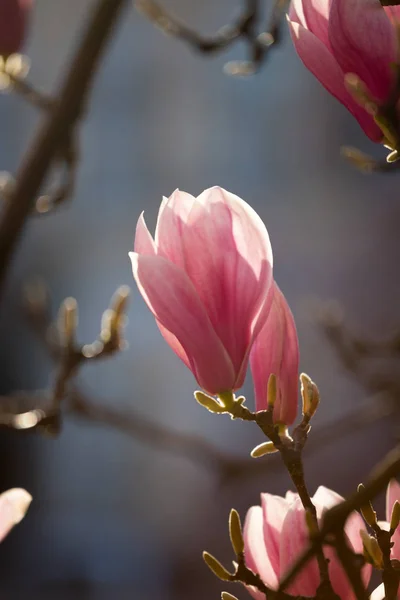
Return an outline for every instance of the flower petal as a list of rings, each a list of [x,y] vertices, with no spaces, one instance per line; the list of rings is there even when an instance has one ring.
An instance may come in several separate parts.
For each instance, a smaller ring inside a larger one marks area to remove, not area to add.
[[[175,265],[162,257],[140,255],[136,253],[130,253],[134,277],[141,293],[149,308],[160,323],[164,327],[178,339],[190,361],[191,369],[201,387],[212,394],[233,389],[235,377],[231,361],[213,328],[206,312],[193,286],[185,273]]]
[[[184,231],[184,240],[186,264],[185,269],[194,285],[204,305],[216,332],[232,360],[236,374],[242,377],[244,369],[243,364],[246,358],[252,338],[253,330],[267,297],[272,281],[272,252],[268,234],[264,224],[252,208],[241,199],[220,188],[212,188],[203,192],[194,204]]]
[[[309,537],[305,519],[305,512],[300,499],[296,499],[291,505],[282,526],[280,542],[280,578],[282,579],[299,557],[309,545]],[[299,595],[304,596],[315,596],[317,588],[320,582],[320,578],[316,559],[314,557],[297,576],[293,582],[288,587],[286,591],[289,594],[295,596]]]
[[[368,137],[375,141],[380,141],[383,135],[380,129],[376,124],[371,116],[360,106],[356,102],[351,96],[345,87],[344,80],[344,74],[338,63],[327,47],[313,34],[297,23],[289,21],[291,35],[297,52],[306,67],[334,97],[338,100],[353,114]]]
[[[182,243],[183,230],[195,200],[193,196],[185,192],[176,189],[169,198],[164,198],[159,211],[155,235],[158,254],[168,259],[180,267],[184,268],[185,262]]]
[[[279,573],[280,557],[280,541],[282,525],[291,504],[279,496],[265,493],[261,495],[261,504],[263,512],[264,532],[264,541],[267,553],[272,566],[275,573]]]
[[[161,333],[165,340],[171,348],[184,363],[191,370],[190,362],[186,353],[183,347],[175,335],[174,335],[162,325],[158,319],[156,319],[157,325]]]
[[[395,61],[397,44],[395,29],[381,5],[379,0],[332,0],[329,18],[329,37],[332,50],[335,57],[344,73],[355,73],[364,83],[372,95],[378,100],[382,101],[386,100],[394,83],[394,73],[391,68],[391,63]]]
[[[263,520],[263,512],[261,506],[253,506],[248,510],[244,525],[243,533],[245,549],[245,560],[246,564],[254,573],[258,573],[265,584],[271,588],[276,588],[278,583],[277,575],[272,566],[264,543]]]
[[[144,213],[142,212],[139,218],[137,223],[135,236],[134,249],[138,254],[149,255],[156,255],[155,243],[148,229],[144,219]]]
[[[328,23],[331,0],[306,0],[303,4],[304,13],[306,24],[306,28],[316,36],[323,44],[329,48],[330,45],[328,31]]]
[[[26,490],[18,488],[14,488],[5,492],[0,495],[0,541],[2,541],[14,526],[22,520],[26,513],[32,500],[31,495]]]
[[[254,342],[250,357],[250,361],[254,384],[257,411],[267,409],[267,393],[268,381],[271,374],[275,374],[277,378],[277,396],[274,409],[274,421],[284,423],[288,425],[292,424],[296,418],[298,406],[298,383],[299,351],[297,333],[292,313],[282,293],[274,281],[273,288],[273,302],[266,323]]]

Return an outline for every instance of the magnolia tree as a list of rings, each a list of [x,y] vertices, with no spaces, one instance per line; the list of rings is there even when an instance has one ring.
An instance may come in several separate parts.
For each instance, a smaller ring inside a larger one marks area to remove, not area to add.
[[[355,492],[346,499],[321,485],[313,495],[307,485],[303,452],[320,399],[318,387],[308,375],[299,372],[299,346],[294,319],[283,292],[274,281],[273,254],[267,228],[250,205],[230,191],[214,186],[196,197],[179,190],[161,201],[154,238],[148,230],[142,213],[138,219],[133,250],[130,254],[134,280],[166,343],[193,374],[199,388],[193,395],[198,403],[213,414],[255,423],[267,439],[250,452],[255,460],[277,453],[293,484],[283,498],[260,488],[260,505],[249,507],[242,526],[238,512],[232,509],[228,520],[234,560],[232,569],[227,568],[208,552],[203,553],[204,562],[221,581],[239,583],[256,599],[317,598],[321,600],[384,598],[392,600],[399,596],[400,566],[400,486],[395,479],[400,471],[400,448],[395,448],[364,485],[354,481]],[[261,29],[258,0],[248,0],[237,20],[206,40],[151,0],[140,0],[136,7],[168,34],[179,38],[203,53],[219,51],[241,38],[249,45],[250,61],[228,63],[226,70],[233,74],[254,74],[280,39],[281,28],[288,26],[299,57],[329,92],[352,113],[367,136],[389,150],[386,161],[376,161],[354,149],[346,149],[345,155],[363,170],[388,170],[397,168],[400,148],[399,106],[399,68],[400,10],[395,1],[359,0],[275,0],[267,29]],[[0,5],[0,71],[2,86],[24,97],[44,112],[43,122],[15,176],[4,174],[1,186],[5,204],[0,223],[0,281],[3,285],[22,230],[31,212],[48,212],[73,194],[79,122],[88,99],[90,85],[112,29],[128,2],[123,0],[96,0],[80,44],[58,93],[53,98],[42,94],[26,78],[29,63],[22,50],[32,4],[29,0],[1,0]],[[49,349],[60,367],[52,390],[40,407],[28,394],[1,416],[1,424],[14,429],[56,429],[66,400],[80,415],[126,428],[112,412],[100,412],[69,383],[84,362],[102,358],[123,348],[124,312],[129,290],[124,286],[118,290],[104,314],[98,339],[82,346],[76,342],[77,303],[69,297],[60,308],[57,339]],[[0,540],[23,518],[31,499],[27,491],[14,489],[0,495]],[[30,290],[30,312],[42,318],[46,301],[42,290]],[[253,378],[255,403],[253,409],[240,392],[249,367]],[[386,515],[376,515],[372,505],[375,495],[386,489]],[[372,592],[370,582],[374,569],[382,581]],[[43,192],[44,179],[51,173],[52,185]],[[167,444],[172,435],[164,431],[158,438]],[[230,592],[222,591],[222,600],[235,600]]]

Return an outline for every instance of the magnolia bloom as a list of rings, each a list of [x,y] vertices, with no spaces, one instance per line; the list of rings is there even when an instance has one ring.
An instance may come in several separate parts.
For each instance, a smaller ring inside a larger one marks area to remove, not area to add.
[[[26,35],[27,22],[32,5],[32,0],[0,0],[0,55],[5,56],[20,52],[24,43]]]
[[[26,490],[18,488],[14,488],[0,494],[0,542],[5,538],[12,528],[22,520],[26,513],[32,500],[31,495]]]
[[[134,251],[130,254],[134,278],[145,301],[155,317],[158,326],[166,341],[192,372],[200,386],[211,395],[239,389],[244,381],[250,350],[254,340],[266,321],[272,300],[272,251],[267,230],[256,212],[240,198],[218,187],[206,190],[196,198],[177,189],[168,199],[164,198],[159,211],[154,240],[150,234],[142,214],[137,224]]]
[[[273,288],[273,300],[268,317],[253,346],[250,357],[250,363],[253,378],[257,411],[267,409],[267,395],[268,381],[271,374],[275,374],[277,379],[277,394],[274,406],[274,421],[290,425],[296,419],[298,403],[298,383],[299,351],[297,334],[294,319],[286,300],[275,282]]]
[[[253,506],[247,513],[244,528],[245,558],[246,564],[252,571],[259,574],[265,585],[272,589],[278,589],[278,583],[308,546],[309,538],[305,517],[305,511],[297,494],[288,491],[285,498],[266,493],[261,495],[261,506]],[[308,563],[286,590],[290,595],[315,596],[320,580],[317,562],[315,558]],[[329,571],[333,589],[342,600],[354,599],[352,588],[332,547],[324,547],[324,554],[329,560]],[[345,526],[345,532],[349,543],[355,552],[362,553],[363,547],[359,529],[366,529],[360,514],[354,512],[349,517]],[[322,517],[325,511],[344,500],[341,496],[321,485],[312,499],[317,511],[318,520]],[[370,581],[371,565],[364,565],[362,574],[365,585]],[[262,600],[265,596],[254,588],[249,588],[250,593],[258,600]]]
[[[368,96],[378,105],[385,103],[396,85],[396,72],[392,65],[398,61],[398,36],[395,24],[400,18],[400,7],[382,7],[379,0],[292,0],[289,15],[289,21],[292,38],[298,54],[305,65],[331,94],[339,100],[356,118],[366,134],[374,141],[381,141],[383,137],[382,131],[375,122],[373,116],[360,106],[348,90],[345,83],[345,76],[351,74],[356,75],[365,87]]]

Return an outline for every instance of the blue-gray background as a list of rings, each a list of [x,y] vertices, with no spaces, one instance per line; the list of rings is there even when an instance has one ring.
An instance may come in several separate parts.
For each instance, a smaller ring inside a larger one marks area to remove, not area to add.
[[[354,409],[365,400],[365,392],[341,368],[334,352],[315,325],[312,309],[315,298],[336,298],[344,304],[350,324],[360,332],[387,335],[396,324],[400,295],[398,272],[400,207],[397,176],[362,175],[340,159],[339,146],[350,143],[377,154],[349,115],[307,72],[295,54],[287,33],[261,73],[250,79],[229,78],[221,71],[226,60],[245,56],[241,44],[226,54],[209,59],[196,55],[179,42],[165,37],[132,9],[128,10],[97,77],[90,108],[81,130],[81,163],[74,201],[54,215],[30,220],[16,256],[1,313],[0,332],[1,392],[43,388],[51,381],[52,366],[20,314],[21,286],[35,274],[48,281],[56,307],[67,295],[77,297],[80,310],[79,337],[87,343],[97,335],[100,317],[117,285],[133,284],[128,257],[137,218],[144,208],[149,226],[153,229],[160,199],[178,187],[195,194],[216,183],[243,197],[258,211],[268,227],[274,250],[276,278],[291,305],[297,322],[301,349],[301,367],[319,383],[323,400],[314,428]],[[217,598],[222,587],[205,568],[200,557],[204,548],[228,558],[227,515],[232,505],[244,511],[258,500],[259,491],[283,493],[289,485],[285,472],[266,474],[229,487],[219,487],[215,474],[187,460],[150,447],[110,429],[68,418],[58,439],[2,434],[1,487],[25,486],[35,497],[27,518],[0,547],[0,575],[4,590],[28,586],[43,595],[94,598]],[[129,349],[112,360],[83,369],[78,380],[98,402],[121,409],[134,407],[149,418],[183,432],[196,432],[223,450],[245,456],[262,438],[251,426],[211,415],[193,402],[194,379],[164,343],[138,292],[134,288],[127,331]],[[45,90],[54,91],[74,48],[92,2],[88,0],[37,0],[27,50],[32,62],[31,81]],[[393,443],[393,428],[382,422],[307,456],[307,468],[311,491],[321,483],[347,494]],[[14,171],[37,125],[37,114],[21,98],[0,96],[0,169]],[[236,3],[226,0],[208,1],[169,0],[164,5],[207,34],[231,18]],[[251,385],[247,386],[248,403],[252,403]]]

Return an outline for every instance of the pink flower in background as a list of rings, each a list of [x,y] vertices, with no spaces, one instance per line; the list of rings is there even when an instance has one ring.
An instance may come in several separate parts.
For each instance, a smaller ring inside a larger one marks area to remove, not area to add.
[[[250,350],[254,340],[266,321],[272,300],[272,252],[268,234],[264,224],[252,208],[240,198],[218,187],[205,190],[198,198],[177,190],[161,203],[154,240],[150,234],[142,214],[137,225],[134,252],[130,254],[134,276],[141,294],[155,317],[159,328],[166,341],[192,372],[202,388],[213,395],[240,388],[244,382]]]
[[[381,141],[383,136],[373,117],[363,108],[357,102],[347,90],[345,84],[345,74],[355,74],[363,82],[371,98],[379,105],[387,101],[395,85],[396,75],[392,65],[398,61],[398,44],[395,23],[400,17],[400,7],[382,7],[379,0],[292,0],[289,15],[290,30],[295,47],[301,59],[305,65],[331,94],[337,98],[356,118],[366,134],[374,141]]]
[[[299,349],[296,328],[292,314],[283,294],[274,282],[272,305],[267,319],[253,346],[250,356],[250,363],[253,378],[257,411],[267,409],[267,388],[270,374],[275,374],[277,378],[277,395],[274,407],[274,421],[290,425],[296,419],[298,404],[298,389]]]
[[[272,589],[277,589],[280,580],[288,571],[299,556],[308,546],[308,532],[305,520],[305,512],[298,495],[288,491],[285,498],[266,493],[261,495],[261,506],[254,506],[248,510],[244,526],[245,560],[248,567],[254,572],[258,573],[266,585]],[[287,594],[315,597],[320,580],[317,562],[314,557],[288,587]],[[342,600],[349,600],[354,598],[351,586],[332,547],[325,547],[324,552],[329,561],[329,573],[334,590]],[[348,541],[356,553],[362,553],[363,547],[359,529],[365,529],[364,523],[359,513],[352,513],[346,522],[345,531]],[[317,511],[318,519],[322,518],[324,511],[344,500],[341,496],[321,485],[312,499]],[[371,565],[364,565],[363,570],[364,585],[368,584],[371,574]],[[258,600],[264,599],[264,595],[250,587],[249,592]]]
[[[0,0],[0,55],[5,56],[15,53],[20,52],[23,46],[25,40],[28,18],[33,4],[32,0]]]
[[[31,495],[26,490],[18,488],[14,488],[0,494],[0,542],[5,538],[12,528],[22,520],[26,513],[32,500]]]

